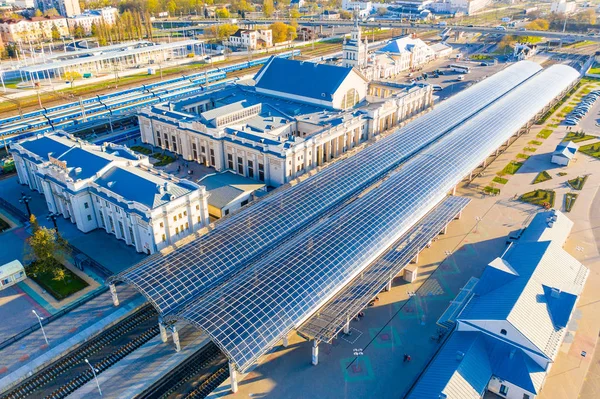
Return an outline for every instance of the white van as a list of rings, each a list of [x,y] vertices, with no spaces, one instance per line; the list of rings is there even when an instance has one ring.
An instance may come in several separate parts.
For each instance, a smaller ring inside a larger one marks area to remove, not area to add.
[[[494,29],[501,31],[505,31],[507,30],[506,27],[502,26],[498,26]]]
[[[434,85],[436,84],[432,85],[433,92],[434,91],[440,91],[444,89],[439,85]]]
[[[457,77],[457,80],[460,81],[464,81],[465,77],[464,75],[461,75]]]

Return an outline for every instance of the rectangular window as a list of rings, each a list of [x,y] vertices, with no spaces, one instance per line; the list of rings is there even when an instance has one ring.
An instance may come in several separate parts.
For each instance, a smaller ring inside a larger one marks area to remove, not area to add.
[[[187,211],[184,211],[183,214],[185,216],[187,216]]]
[[[242,207],[248,204],[249,202],[248,198],[247,200],[242,201],[241,204]]]
[[[110,232],[114,233],[115,231],[114,225],[113,218],[109,216],[110,228]]]
[[[197,223],[201,223],[201,218],[199,215],[197,218]]]
[[[160,227],[163,228],[164,228],[164,223],[162,222],[160,222]]]
[[[196,210],[199,210],[200,208],[200,206],[198,205],[196,205]]]
[[[249,160],[248,161],[248,177],[250,178],[254,178],[254,174],[253,161]]]
[[[173,221],[176,222],[177,220],[177,216],[176,215],[173,217]]]
[[[131,226],[129,226],[129,230],[131,242],[134,244],[135,244],[135,239],[134,232]]]
[[[91,215],[87,215],[87,219],[88,221],[92,221],[92,219]]]
[[[189,224],[187,221],[185,224],[185,230],[188,230],[189,228]]]
[[[204,154],[206,153],[206,150],[204,146],[201,146],[201,153]]]
[[[264,181],[265,179],[264,168],[264,164],[263,164],[259,162],[258,165],[259,175],[259,179],[260,181]]]
[[[165,132],[164,137],[165,146],[168,150],[169,148],[169,142],[167,134]]]
[[[198,159],[197,148],[196,144],[194,143],[192,144],[193,156],[194,160],[197,160]]]
[[[228,160],[228,168],[232,170],[234,169],[233,161],[233,157],[232,154],[227,154]]]
[[[118,213],[120,213],[120,208],[116,207],[115,208],[116,213],[120,214]]]
[[[215,154],[213,149],[210,149],[210,162],[211,166],[213,166],[214,167],[216,163],[215,160]]]
[[[182,218],[182,214],[180,213],[179,212],[178,218],[181,219]]]
[[[125,237],[124,228],[124,227],[121,221],[118,221],[119,229],[121,237],[123,238]]]
[[[162,141],[160,135],[161,134],[157,134],[157,143],[158,147],[162,147]]]
[[[243,159],[242,157],[238,157],[237,159],[238,165],[238,173],[242,175],[244,174]]]
[[[96,197],[96,202],[99,203],[100,201],[98,197]]]
[[[177,146],[176,137],[174,136],[172,136],[172,150],[175,152],[177,152]]]
[[[502,384],[499,391],[500,394],[506,396],[508,393],[508,387]]]
[[[85,209],[89,209],[89,205],[88,202],[84,202],[84,207]]]
[[[224,212],[224,215],[228,215],[229,214],[229,210],[227,208]]]
[[[166,235],[164,234],[162,234],[162,242],[166,242]]]
[[[101,211],[99,214],[102,227],[105,228],[106,226],[103,214]]]
[[[530,395],[526,394],[523,394],[523,399],[530,399]]]
[[[179,227],[176,227],[176,233],[178,236],[179,232]]]

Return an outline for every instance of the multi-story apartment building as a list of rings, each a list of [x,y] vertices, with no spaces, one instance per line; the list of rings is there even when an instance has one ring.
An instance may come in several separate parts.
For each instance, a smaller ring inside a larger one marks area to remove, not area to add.
[[[61,36],[69,36],[69,30],[66,18],[60,17],[32,17],[34,18],[21,20],[11,19],[0,19],[0,33],[3,42],[26,42],[36,40],[46,40],[52,38],[52,29],[55,26]]]
[[[142,109],[138,116],[143,141],[179,154],[186,160],[195,161],[214,168],[218,171],[228,170],[274,187],[282,185],[311,170],[342,155],[364,142],[371,139],[432,105],[432,88],[427,85],[409,87],[401,85],[371,84],[355,69],[331,65],[272,58],[255,76],[255,85],[233,84],[183,100]]]
[[[81,14],[80,4],[78,0],[36,0],[36,8],[40,9],[42,12],[46,12],[51,9],[56,9],[61,16],[66,17],[70,17]]]
[[[68,18],[67,22],[70,29],[73,29],[77,26],[81,26],[86,34],[92,34],[92,25],[104,22],[108,26],[114,25],[118,16],[118,10],[114,7],[106,7],[104,8],[84,11],[84,13]]]
[[[100,228],[135,247],[137,251],[152,254],[209,224],[208,214],[207,195],[205,188],[187,180],[179,179],[152,168],[148,158],[137,154],[123,146],[109,144],[93,145],[61,134],[45,134],[14,143],[11,147],[20,183],[43,194],[50,212],[57,213],[77,225],[78,229],[85,232]]]

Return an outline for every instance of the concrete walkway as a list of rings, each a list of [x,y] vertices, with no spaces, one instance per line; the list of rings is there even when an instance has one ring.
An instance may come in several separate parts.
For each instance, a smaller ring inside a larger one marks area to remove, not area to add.
[[[0,350],[0,392],[7,389],[33,371],[40,369],[59,356],[68,351],[117,321],[133,310],[147,301],[133,289],[123,285],[119,289],[119,297],[121,304],[118,308],[113,306],[109,291],[91,300],[44,327],[49,342],[49,346],[45,344],[44,338],[41,330],[37,330],[11,345]],[[31,323],[35,322],[35,316],[31,314]]]

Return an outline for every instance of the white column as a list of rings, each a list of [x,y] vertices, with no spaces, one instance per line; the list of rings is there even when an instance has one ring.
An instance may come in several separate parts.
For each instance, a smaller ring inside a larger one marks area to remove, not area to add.
[[[162,342],[166,343],[168,339],[168,337],[165,325],[163,321],[161,320],[159,320],[159,326],[160,334]]]
[[[442,234],[446,234],[447,232],[447,226],[448,228],[447,224],[443,229],[441,233]]]
[[[390,279],[387,284],[385,289],[387,292],[391,291],[392,285],[392,283],[393,279]]]
[[[234,366],[232,362],[230,360],[229,364],[230,382],[231,388],[231,392],[235,394],[238,390],[237,373]]]
[[[411,263],[418,263],[419,255],[419,253],[417,253],[415,257],[413,259]]]
[[[109,284],[109,287],[110,291],[114,306],[116,307],[119,306],[119,301],[115,285],[113,284]]]
[[[462,211],[460,211],[457,215],[455,219],[456,220],[460,220],[462,216]]]
[[[317,364],[318,366],[318,354],[319,350],[318,349],[318,341],[316,340],[313,341],[312,356],[312,364],[316,366]]]
[[[456,195],[456,186],[454,186],[452,190],[452,194],[453,196]]]
[[[180,352],[181,350],[180,342],[179,338],[178,331],[175,325],[174,324],[171,328],[172,335],[176,350],[176,352]]]
[[[349,317],[347,317],[346,322],[343,329],[344,334],[349,334],[350,328],[350,322]]]
[[[288,336],[286,336],[288,335],[284,336],[282,340],[283,342],[283,347],[288,347],[289,344],[288,340]]]

